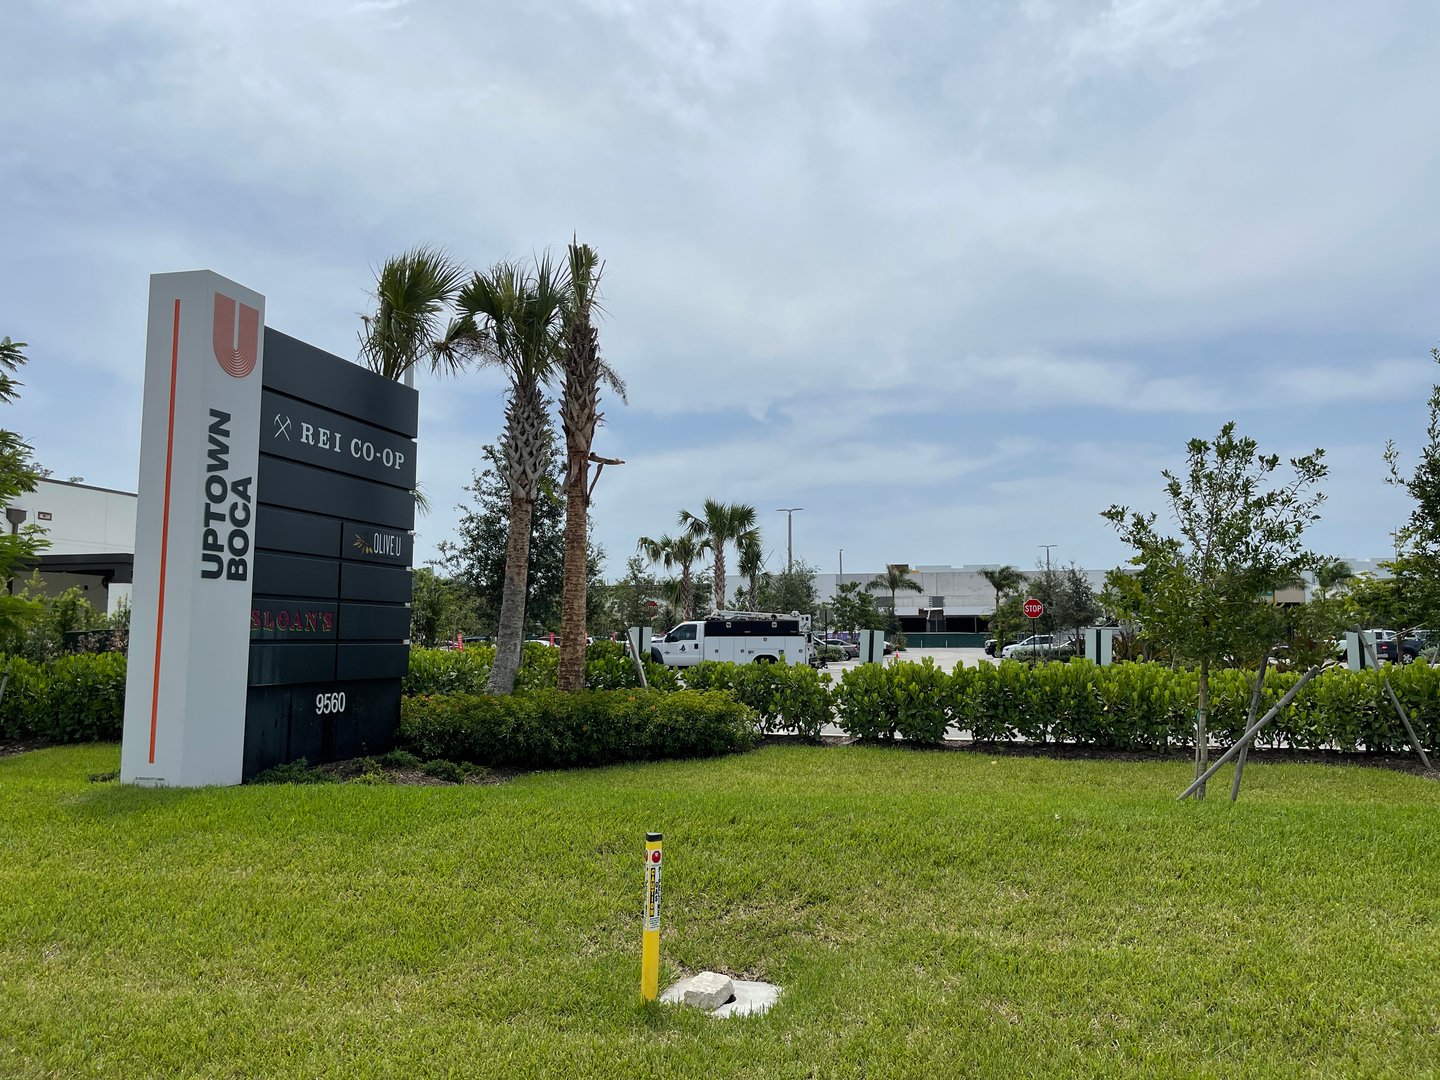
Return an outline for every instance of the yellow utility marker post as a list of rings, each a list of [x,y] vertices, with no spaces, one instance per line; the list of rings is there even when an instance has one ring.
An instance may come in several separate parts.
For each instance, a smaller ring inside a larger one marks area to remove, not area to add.
[[[645,893],[643,923],[641,991],[643,1000],[653,1001],[658,997],[661,897],[662,833],[647,833],[645,848]]]

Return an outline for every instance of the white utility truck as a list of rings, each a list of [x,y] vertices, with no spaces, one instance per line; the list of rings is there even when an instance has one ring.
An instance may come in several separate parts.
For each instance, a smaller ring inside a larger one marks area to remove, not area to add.
[[[702,620],[689,621],[679,624],[661,638],[652,641],[651,655],[652,661],[670,666],[691,666],[705,660],[739,663],[770,663],[809,664],[811,657],[810,635],[811,619],[810,615],[731,611],[719,611]]]

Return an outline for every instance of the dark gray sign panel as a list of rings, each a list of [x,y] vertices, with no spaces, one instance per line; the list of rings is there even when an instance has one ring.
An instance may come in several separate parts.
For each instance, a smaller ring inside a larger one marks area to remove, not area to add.
[[[267,365],[261,396],[254,575],[244,775],[301,757],[317,763],[390,748],[398,718],[401,680],[408,668],[417,399],[414,391],[298,341],[266,329]]]
[[[416,477],[415,445],[413,440],[327,409],[266,390],[261,395],[261,451],[324,468],[347,473],[413,491]]]

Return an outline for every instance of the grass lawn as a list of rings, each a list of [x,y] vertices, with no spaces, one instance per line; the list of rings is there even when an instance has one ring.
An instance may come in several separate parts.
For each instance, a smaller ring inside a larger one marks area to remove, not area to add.
[[[1440,1071],[1440,783],[1376,768],[1251,764],[1242,803],[1228,803],[1228,773],[1203,805],[1174,803],[1190,766],[885,749],[772,747],[731,759],[530,775],[504,785],[451,787],[317,786],[154,791],[86,781],[119,764],[114,745],[45,750],[0,759],[0,1075],[841,1077],[858,1076],[1421,1076]],[[770,1015],[726,1021],[638,1001],[641,852],[646,828],[666,833],[663,981],[707,967],[778,982],[785,993]]]

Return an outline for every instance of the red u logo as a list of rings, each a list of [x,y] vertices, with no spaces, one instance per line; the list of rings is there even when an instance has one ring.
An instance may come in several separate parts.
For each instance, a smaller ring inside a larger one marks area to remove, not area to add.
[[[245,379],[254,369],[258,359],[259,329],[260,316],[257,309],[247,306],[217,292],[215,296],[213,336],[214,354],[221,368],[232,377]],[[237,327],[237,305],[239,314]]]

